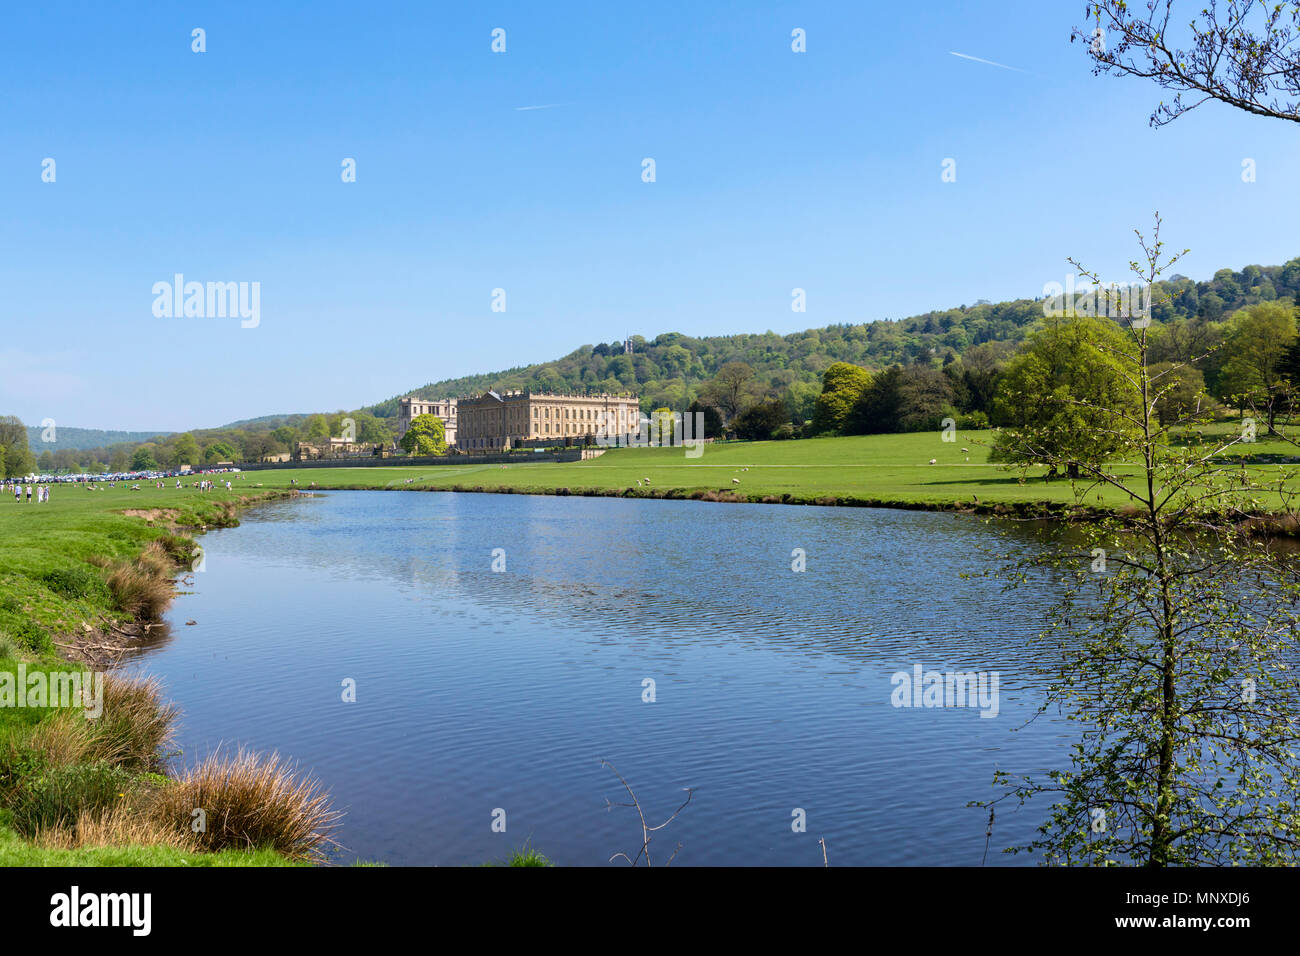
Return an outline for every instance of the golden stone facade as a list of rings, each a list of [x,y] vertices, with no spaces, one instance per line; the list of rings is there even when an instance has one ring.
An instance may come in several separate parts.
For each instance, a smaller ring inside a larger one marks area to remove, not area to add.
[[[542,442],[553,441],[557,444],[593,444],[599,434],[614,435],[637,431],[640,414],[639,400],[634,396],[618,395],[535,394],[525,391],[487,392],[478,397],[461,398],[458,402],[458,450],[474,453],[505,450],[526,442]]]

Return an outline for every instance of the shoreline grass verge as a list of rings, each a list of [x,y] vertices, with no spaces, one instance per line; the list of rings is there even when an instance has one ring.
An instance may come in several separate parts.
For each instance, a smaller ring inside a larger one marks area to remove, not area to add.
[[[0,503],[0,804],[0,865],[278,866],[317,863],[326,858],[337,817],[319,785],[275,756],[215,755],[173,778],[167,773],[175,714],[156,681],[118,676],[111,666],[165,625],[161,619],[174,594],[176,577],[188,570],[195,543],[186,532],[236,525],[242,508],[294,494],[271,489],[200,493],[193,489],[55,485],[49,504]],[[130,507],[165,501],[166,507]]]

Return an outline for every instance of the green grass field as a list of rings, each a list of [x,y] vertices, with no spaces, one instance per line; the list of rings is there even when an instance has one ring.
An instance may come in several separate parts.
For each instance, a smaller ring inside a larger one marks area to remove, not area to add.
[[[700,458],[688,458],[681,448],[612,449],[595,459],[574,463],[469,464],[433,467],[337,467],[245,472],[240,485],[287,489],[295,478],[300,489],[370,488],[425,490],[469,489],[548,493],[556,491],[647,494],[713,492],[759,501],[774,498],[795,503],[816,503],[821,499],[903,506],[965,507],[973,504],[1075,502],[1075,490],[1067,480],[1043,481],[1043,469],[1031,470],[1027,477],[988,461],[991,432],[958,433],[954,442],[943,442],[938,433],[843,437],[777,442],[735,442],[706,446]],[[1240,447],[1255,457],[1300,455],[1300,450],[1274,439]],[[1112,508],[1124,503],[1122,492],[1108,487],[1091,493],[1087,503]],[[1280,474],[1280,465],[1260,464],[1250,466],[1262,480]]]

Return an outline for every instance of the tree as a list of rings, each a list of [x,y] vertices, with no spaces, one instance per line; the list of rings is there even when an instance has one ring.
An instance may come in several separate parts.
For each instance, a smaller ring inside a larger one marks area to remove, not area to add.
[[[225,461],[233,461],[240,456],[234,446],[224,441],[217,441],[209,445],[204,451],[203,457],[204,463],[210,465]]]
[[[1300,3],[1259,0],[1226,0],[1203,7],[1198,13],[1190,3],[1179,7],[1192,18],[1186,27],[1184,45],[1178,44],[1174,28],[1183,28],[1182,15],[1174,20],[1174,0],[1151,0],[1143,5],[1120,0],[1102,0],[1088,3],[1085,15],[1094,22],[1091,29],[1074,29],[1071,39],[1085,42],[1096,73],[1153,79],[1158,87],[1175,93],[1170,103],[1161,102],[1150,115],[1151,126],[1162,126],[1209,100],[1216,100],[1253,114],[1300,122]],[[1183,101],[1186,93],[1194,102]]]
[[[713,379],[706,383],[700,390],[701,398],[718,409],[726,420],[730,420],[757,395],[754,369],[748,363],[741,361],[732,361],[723,365]]]
[[[157,470],[158,464],[151,453],[152,446],[148,445],[141,445],[134,453],[131,458],[130,465],[130,470],[138,472]]]
[[[174,449],[169,444],[163,443],[151,443],[151,453],[161,469],[169,469],[178,463],[176,459]]]
[[[1289,390],[1293,395],[1300,386],[1300,337],[1289,345],[1282,353],[1275,367],[1275,371],[1287,384]],[[1296,315],[1300,318],[1300,304],[1297,304]]]
[[[795,380],[791,383],[786,391],[784,399],[791,422],[798,426],[802,426],[806,423],[811,421],[816,412],[816,404],[822,389],[815,383]]]
[[[55,470],[54,454],[47,448],[40,456],[38,460],[38,467],[42,474],[52,474]]]
[[[722,437],[723,431],[723,424],[721,416],[715,407],[704,405],[697,400],[688,407],[687,414],[693,416],[697,414],[703,414],[704,436],[696,434],[694,438],[700,437],[714,439]],[[696,427],[693,423],[697,420],[692,416],[692,428]]]
[[[951,380],[954,402],[961,412],[980,412],[991,415],[997,386],[1003,371],[1003,351],[1010,351],[1004,347],[1000,349],[992,343],[984,343],[970,348],[957,360],[944,368],[944,372]]]
[[[392,440],[392,430],[388,423],[367,412],[357,411],[350,414],[356,425],[356,434],[358,442],[374,444],[389,444]]]
[[[650,441],[652,445],[671,446],[674,432],[674,417],[671,408],[665,407],[654,408],[649,418]]]
[[[8,415],[0,417],[0,445],[7,447],[17,445],[28,447],[27,429],[17,416]]]
[[[837,362],[828,367],[822,377],[822,390],[815,404],[812,419],[812,433],[817,434],[834,434],[842,430],[854,405],[871,382],[871,377],[867,370],[851,363]]]
[[[251,461],[259,461],[269,456],[284,452],[286,449],[268,434],[250,436],[245,442],[244,455],[245,459]]]
[[[413,418],[408,429],[399,442],[400,446],[409,454],[423,456],[438,456],[446,453],[445,427],[441,418],[431,414],[423,414]]]
[[[1195,316],[1187,317],[1180,316],[1158,327],[1153,327],[1150,338],[1149,354],[1152,362],[1187,363],[1202,356],[1217,355],[1223,341],[1221,326]],[[1208,363],[1210,358],[1201,359],[1201,365]],[[1222,362],[1218,360],[1216,367]]]
[[[852,409],[845,430],[848,434],[873,434],[917,431],[939,427],[942,419],[952,412],[952,387],[949,379],[941,370],[926,366],[893,366],[874,378]]]
[[[305,427],[305,434],[308,441],[324,439],[330,437],[330,431],[328,422],[324,415],[316,414],[309,419]]]
[[[0,416],[0,448],[4,448],[5,472],[6,477],[24,477],[35,469],[35,461],[29,450],[27,431],[21,420],[15,416]]]
[[[1277,414],[1286,400],[1286,378],[1279,368],[1288,348],[1296,341],[1296,321],[1289,304],[1275,301],[1258,304],[1236,312],[1229,322],[1219,383],[1219,396],[1239,407],[1250,406],[1266,416],[1270,434],[1274,433]]]
[[[1127,391],[1129,399],[1092,408],[1094,426],[1121,437],[1114,458],[1096,456],[1066,436],[1027,447],[1021,460],[1037,457],[1043,446],[1062,449],[1049,462],[1082,477],[1074,487],[1078,507],[1103,487],[1126,503],[1125,511],[1078,524],[1045,554],[1009,563],[1003,572],[1010,588],[1061,580],[1065,588],[1040,639],[1052,660],[1042,712],[1060,712],[1081,727],[1068,767],[1038,776],[995,774],[1005,793],[985,803],[991,822],[1002,799],[1019,803],[1044,796],[1056,802],[1030,843],[1009,849],[1039,852],[1046,862],[1164,866],[1294,864],[1300,856],[1300,807],[1293,797],[1300,775],[1297,753],[1300,688],[1294,668],[1300,582],[1290,549],[1243,536],[1238,523],[1268,492],[1293,513],[1294,502],[1285,490],[1296,474],[1286,473],[1271,490],[1259,485],[1244,468],[1225,475],[1218,457],[1240,439],[1234,434],[1220,440],[1195,427],[1173,442],[1154,414],[1162,388],[1148,365],[1149,329],[1126,329],[1130,346],[1097,371],[1113,375],[1113,398]],[[1157,217],[1155,233],[1135,271],[1150,280],[1179,256],[1164,259]]]
[[[778,428],[788,422],[788,412],[783,402],[776,400],[770,400],[750,406],[735,418],[732,424],[738,438],[746,440],[769,440],[773,438]]]
[[[1009,362],[995,401],[996,418],[1006,426],[995,436],[990,461],[1048,465],[1048,478],[1055,477],[1058,462],[1068,459],[1073,470],[1075,458],[1101,462],[1122,448],[1139,406],[1131,390],[1124,387],[1123,372],[1132,362],[1129,339],[1111,320],[1077,316],[1046,319],[1045,324],[1028,338],[1022,351]]]
[[[6,450],[6,469],[8,477],[24,477],[36,471],[36,461],[35,457],[28,448],[16,445],[9,445]]]
[[[1204,376],[1200,369],[1190,364],[1164,363],[1150,364],[1150,375],[1153,383],[1161,387],[1155,405],[1159,425],[1166,427],[1182,424],[1211,413],[1216,405],[1206,392]]]
[[[172,444],[174,464],[179,465],[184,464],[197,465],[200,461],[200,451],[196,440],[192,433],[186,432],[177,437]]]

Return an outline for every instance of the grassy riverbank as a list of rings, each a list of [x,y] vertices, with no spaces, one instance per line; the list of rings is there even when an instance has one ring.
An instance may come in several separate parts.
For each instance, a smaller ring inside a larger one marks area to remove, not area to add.
[[[693,497],[708,500],[901,507],[952,508],[994,512],[1000,507],[1073,504],[1076,491],[1067,480],[1043,481],[1043,469],[1031,469],[1026,477],[988,461],[991,432],[958,433],[954,442],[943,442],[938,433],[842,437],[791,441],[721,443],[707,446],[698,458],[688,458],[680,448],[612,449],[595,459],[572,463],[519,463],[487,465],[298,468],[245,473],[245,482],[286,489],[295,478],[299,488],[375,489],[490,491],[535,494],[587,494],[641,497]],[[1237,447],[1238,455],[1224,457],[1224,467],[1238,467],[1244,457],[1262,481],[1281,473],[1274,460],[1300,455],[1300,450],[1281,441],[1262,441]],[[1109,487],[1091,491],[1087,505],[1110,509],[1126,504],[1121,491]]]
[[[239,506],[284,494],[270,490],[201,493],[192,488],[159,490],[145,481],[140,489],[54,486],[50,502],[42,505],[0,496],[0,768],[0,865],[122,865],[247,866],[296,865],[317,858],[320,845],[313,832],[333,822],[322,795],[274,761],[240,754],[208,760],[175,779],[166,775],[175,712],[155,683],[106,675],[98,694],[55,700],[56,685],[104,664],[152,634],[173,592],[172,578],[188,569],[195,531],[234,524]],[[214,814],[197,833],[192,825],[195,808]],[[86,703],[96,696],[100,712],[88,715]]]
[[[0,675],[78,671],[83,663],[101,664],[150,637],[174,591],[172,580],[188,571],[197,532],[236,523],[239,508],[310,487],[616,495],[811,504],[946,508],[981,511],[1061,506],[1075,502],[1072,483],[1009,471],[988,461],[988,433],[960,433],[952,443],[928,433],[711,445],[695,459],[678,449],[622,449],[585,462],[491,465],[298,468],[228,475],[234,487],[202,494],[190,486],[120,485],[55,485],[50,503],[34,504],[0,495]],[[157,686],[110,677],[105,684],[104,715],[92,721],[70,707],[0,705],[0,865],[289,865],[318,859],[333,818],[322,795],[277,764],[244,755],[204,764],[175,780],[166,776],[173,712]],[[1280,441],[1240,445],[1222,461],[1225,471],[1247,467],[1260,481],[1276,478],[1297,449]],[[222,825],[195,835],[189,825],[194,808],[221,806]],[[1089,506],[1111,509],[1126,503],[1118,490],[1093,491]]]

